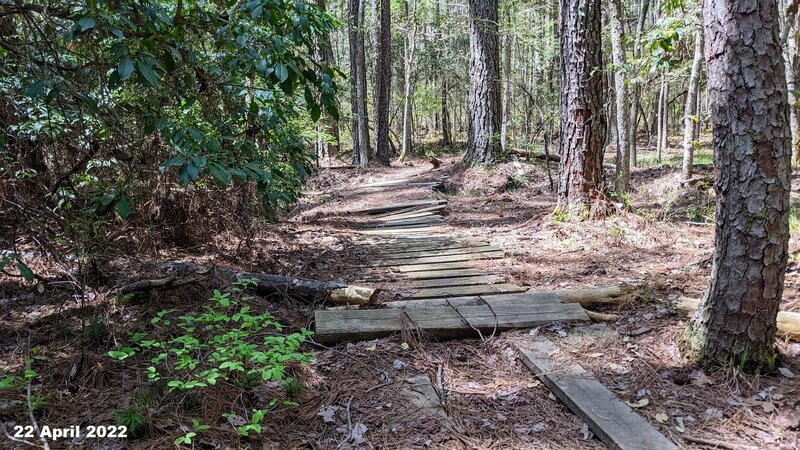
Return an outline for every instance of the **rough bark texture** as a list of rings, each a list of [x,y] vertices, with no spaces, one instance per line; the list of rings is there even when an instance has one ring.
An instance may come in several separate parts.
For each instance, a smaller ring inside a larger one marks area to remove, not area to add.
[[[331,150],[335,155],[339,150],[340,137],[339,130],[339,124],[337,119],[330,115],[327,111],[323,111],[322,116],[322,124],[323,130],[331,138],[322,142],[321,157],[331,158]],[[329,34],[324,34],[320,39],[317,51],[320,61],[324,63],[331,64],[335,63]],[[327,10],[326,4],[325,0],[316,0],[316,2],[322,9]]]
[[[357,48],[356,59],[357,70],[358,118],[359,148],[359,159],[361,167],[367,167],[370,154],[369,123],[368,124],[367,89],[366,58],[365,57],[365,29],[364,31],[365,6],[366,0],[362,0],[359,4],[358,13],[358,25],[356,33]]]
[[[505,151],[508,147],[508,130],[510,119],[511,97],[511,46],[512,42],[510,30],[505,34],[505,41],[503,47],[503,80],[501,134],[501,148]],[[505,22],[508,27],[511,23],[511,4],[507,4],[505,10]]]
[[[793,139],[793,143],[794,165],[800,165],[800,108],[798,104],[798,96],[794,93],[800,85],[800,15],[794,14],[794,26],[786,30],[789,32],[787,46],[789,67],[787,73],[787,77],[789,84],[789,97],[791,112],[790,120]],[[790,22],[787,26],[791,26]]]
[[[633,87],[631,96],[629,138],[629,157],[633,166],[637,167],[637,145],[636,141],[638,126],[638,122],[639,102],[641,90],[641,85],[637,83]],[[642,39],[645,21],[649,12],[650,0],[642,0],[639,9],[639,14],[637,22],[636,35],[633,52],[634,58],[638,59],[642,51]]]
[[[406,160],[412,151],[412,103],[413,89],[412,80],[413,62],[416,45],[416,33],[417,29],[416,20],[416,3],[414,3],[414,11],[412,15],[409,15],[409,4],[405,0],[403,4],[407,24],[409,29],[404,41],[404,84],[403,95],[404,101],[403,105],[401,153],[399,158],[400,162]]]
[[[693,61],[690,76],[684,112],[683,149],[682,180],[689,180],[692,176],[694,146],[695,122],[698,115],[699,81],[703,54],[703,47],[704,35],[702,27],[695,33],[695,45]]]
[[[662,75],[658,106],[657,131],[658,131],[657,138],[656,158],[659,163],[661,162],[663,152],[667,149],[669,141],[668,136],[668,117],[669,95],[669,83],[667,79],[667,72],[666,68]]]
[[[378,51],[376,69],[376,91],[377,95],[376,102],[376,158],[378,162],[388,166],[391,153],[389,132],[391,73],[391,37],[390,0],[375,0],[379,2],[380,27],[378,39]]]
[[[603,197],[603,170],[602,165],[606,120],[603,114],[604,97],[606,89],[603,67],[601,29],[601,4],[599,0],[561,0],[560,35],[561,58],[560,63],[561,86],[560,101],[560,131],[559,206],[581,217],[589,213],[590,201]]]
[[[360,149],[359,114],[358,83],[358,64],[357,60],[358,48],[358,35],[357,30],[359,26],[359,0],[348,0],[348,41],[349,45],[350,81],[351,96],[350,94],[352,119],[351,124],[351,133],[353,144],[353,160],[355,164],[361,164]]]
[[[779,17],[775,0],[709,0],[704,4],[705,46],[708,65],[710,102],[713,128],[715,185],[717,196],[717,222],[711,281],[708,289],[687,330],[685,344],[691,356],[705,363],[743,365],[750,368],[775,366],[773,340],[776,333],[776,319],[783,290],[787,254],[791,148],[785,70],[779,38]]]
[[[617,195],[621,196],[628,192],[630,175],[630,151],[629,140],[631,136],[629,132],[630,120],[629,116],[630,112],[628,90],[625,78],[625,69],[627,62],[624,45],[625,37],[623,22],[624,11],[621,0],[610,0],[609,15],[611,26],[612,59],[615,68],[614,79],[615,93],[617,144],[615,174],[615,190]]]
[[[470,22],[470,71],[468,140],[464,158],[465,163],[479,165],[488,165],[494,162],[496,156],[500,151],[501,116],[498,29],[498,0],[469,0]]]

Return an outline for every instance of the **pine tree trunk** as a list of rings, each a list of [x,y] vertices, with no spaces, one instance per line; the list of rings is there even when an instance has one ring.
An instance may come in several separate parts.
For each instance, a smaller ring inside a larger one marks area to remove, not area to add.
[[[775,364],[774,338],[776,333],[776,319],[782,295],[788,254],[791,147],[785,69],[779,37],[779,17],[775,0],[738,0],[716,1],[706,1],[704,9],[706,49],[713,130],[717,225],[710,285],[689,325],[684,342],[690,357],[705,363],[772,369]]]
[[[447,91],[448,87],[445,80],[442,80],[441,105],[441,111],[442,145],[448,147],[452,145],[450,115],[448,105]]]
[[[409,5],[407,1],[403,1],[404,11],[409,30],[404,41],[404,84],[403,95],[404,99],[402,123],[402,145],[399,160],[404,161],[409,157],[412,151],[412,98],[413,92],[412,79],[413,61],[416,42],[416,2],[414,5],[414,11],[413,18],[409,13]]]
[[[682,180],[689,180],[692,176],[692,171],[694,147],[695,122],[696,118],[699,93],[699,82],[703,52],[703,35],[702,26],[695,34],[695,41],[694,56],[690,76],[684,112],[683,151]]]
[[[659,96],[658,105],[657,130],[656,157],[658,163],[661,163],[662,159],[662,155],[668,144],[668,107],[669,85],[667,79],[667,71],[665,70],[662,74],[662,78]]]
[[[320,143],[322,156],[323,157],[331,158],[331,152],[338,153],[340,140],[338,120],[332,116],[323,108],[322,117],[322,131],[330,136],[331,140],[324,140]],[[317,50],[320,61],[326,64],[332,65],[335,63],[329,34],[324,34],[320,39]],[[325,0],[316,0],[317,4],[324,10],[327,10]]]
[[[629,158],[633,167],[637,167],[637,143],[638,117],[641,89],[641,85],[637,83],[633,85],[630,105],[629,148]],[[639,14],[637,22],[636,36],[634,46],[633,54],[634,58],[638,59],[642,51],[642,39],[645,21],[649,11],[650,4],[650,0],[641,0],[641,4],[639,8]]]
[[[503,52],[503,80],[501,134],[501,147],[505,152],[507,149],[508,131],[508,127],[510,119],[511,91],[511,34],[509,29],[505,36],[505,40]],[[505,7],[505,18],[506,26],[510,26],[511,23],[510,4]]]
[[[603,190],[604,176],[602,166],[606,120],[603,114],[604,97],[606,89],[603,67],[601,27],[601,0],[561,0],[560,35],[561,58],[560,63],[561,90],[560,95],[560,131],[559,206],[580,217],[592,216],[590,201],[597,200],[605,201]]]
[[[360,0],[348,0],[348,31],[350,74],[350,82],[351,96],[350,94],[352,119],[351,123],[352,127],[353,155],[353,161],[355,164],[362,165],[360,148],[361,146],[361,134],[359,130],[359,98],[358,93],[359,89],[358,78],[358,41],[359,11]]]
[[[609,8],[611,27],[612,58],[615,69],[614,78],[615,93],[617,144],[615,174],[615,191],[620,197],[629,191],[630,167],[630,151],[629,140],[631,136],[629,132],[630,120],[630,106],[628,102],[628,88],[625,78],[625,67],[627,63],[624,46],[625,36],[623,22],[624,10],[620,0],[611,0]]]
[[[367,167],[370,154],[370,147],[367,99],[367,83],[365,49],[365,6],[366,0],[361,0],[359,4],[358,15],[358,26],[356,34],[357,42],[357,48],[356,59],[357,69],[358,121],[359,143],[359,162],[362,167]]]
[[[788,37],[788,42],[787,49],[789,53],[789,65],[787,73],[790,82],[789,89],[789,100],[791,111],[790,117],[793,142],[794,165],[800,165],[800,106],[798,96],[794,93],[800,86],[800,15],[796,14],[794,26]]]
[[[500,152],[500,135],[501,119],[498,29],[498,0],[469,0],[470,26],[470,81],[468,105],[468,138],[464,161],[470,164],[486,166],[493,163],[495,158]]]
[[[374,0],[379,2],[379,24],[378,49],[376,68],[376,107],[375,111],[376,117],[375,127],[376,139],[376,159],[380,164],[389,165],[391,151],[389,139],[389,125],[391,78],[391,13],[389,0]]]

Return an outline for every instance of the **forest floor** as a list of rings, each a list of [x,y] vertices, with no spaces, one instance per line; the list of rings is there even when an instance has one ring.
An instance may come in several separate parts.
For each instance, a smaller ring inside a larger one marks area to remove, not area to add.
[[[688,318],[673,305],[682,295],[699,299],[708,281],[713,244],[714,201],[709,164],[696,167],[708,179],[685,188],[678,187],[680,165],[670,163],[675,155],[665,155],[665,165],[650,164],[633,170],[631,198],[619,200],[620,210],[604,219],[580,222],[555,214],[555,196],[543,162],[507,161],[487,170],[463,167],[456,157],[445,157],[438,171],[424,160],[388,168],[322,170],[308,185],[309,195],[278,223],[265,226],[253,236],[220,235],[205,247],[161,250],[147,259],[192,261],[325,280],[360,280],[361,274],[352,267],[370,255],[359,250],[352,209],[421,198],[447,198],[442,231],[481,238],[506,251],[501,266],[510,282],[542,291],[627,283],[643,287],[634,303],[600,311],[621,317],[608,325],[615,333],[593,340],[573,340],[573,325],[556,324],[535,330],[564,349],[662,433],[684,448],[800,448],[800,378],[800,344],[780,337],[781,372],[757,375],[699,368],[685,361],[677,345]],[[163,395],[159,407],[148,410],[148,430],[139,438],[122,442],[106,439],[87,441],[81,448],[168,448],[195,418],[211,426],[194,437],[196,448],[454,448],[577,449],[604,448],[582,421],[550,393],[518,359],[512,345],[531,336],[529,329],[504,333],[485,340],[465,339],[440,342],[405,342],[401,336],[329,346],[307,342],[303,349],[314,354],[310,365],[290,368],[298,383],[290,390],[270,382],[254,394],[209,389],[202,400]],[[142,360],[113,361],[105,354],[163,309],[197,310],[201,299],[210,297],[212,279],[129,303],[110,302],[100,290],[81,305],[59,284],[30,296],[30,288],[0,278],[0,370],[20,368],[35,347],[39,424],[113,424],[124,407],[149,387]],[[401,380],[420,371],[442,382],[445,412],[454,426],[444,426],[439,418],[421,413],[404,395]],[[235,403],[257,404],[270,397],[293,401],[270,406],[260,435],[240,439],[219,416]],[[292,329],[312,328],[314,306],[289,299],[280,303],[256,297],[252,308],[267,310]],[[109,286],[160,275],[137,257],[118,257],[108,267]],[[354,192],[363,183],[411,177],[418,181],[444,180],[443,192],[412,188],[365,193]],[[791,258],[782,309],[800,311],[800,262]],[[0,420],[24,419],[26,395],[22,390],[0,398]],[[51,443],[51,448],[75,448],[75,444],[67,440]],[[794,236],[789,244],[794,256],[800,249],[800,241]],[[81,321],[93,324],[90,337]],[[80,361],[80,377],[70,375]],[[3,448],[16,448],[0,436]],[[703,440],[717,442],[717,446],[699,444]],[[108,323],[91,319],[110,316]]]

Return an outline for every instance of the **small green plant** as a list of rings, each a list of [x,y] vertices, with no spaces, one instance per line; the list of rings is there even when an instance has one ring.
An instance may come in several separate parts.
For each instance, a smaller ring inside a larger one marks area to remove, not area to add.
[[[282,383],[284,390],[289,398],[295,399],[299,397],[303,390],[303,385],[294,378],[289,377],[285,379],[283,383]]]
[[[148,412],[146,406],[135,402],[124,406],[115,412],[114,415],[118,425],[125,426],[131,436],[137,436],[141,431],[143,426],[147,424],[147,416]]]
[[[251,390],[263,381],[272,380],[283,383],[288,396],[299,394],[301,386],[285,374],[288,363],[295,362],[306,364],[311,355],[299,352],[299,347],[312,333],[306,329],[283,335],[283,327],[269,312],[255,313],[249,303],[254,298],[244,294],[247,287],[254,284],[255,280],[240,280],[228,291],[215,290],[212,297],[199,313],[179,315],[175,309],[161,310],[142,331],[130,333],[131,346],[121,346],[107,353],[116,360],[126,360],[140,353],[149,355],[150,364],[145,370],[149,381],[165,385],[169,390],[190,394],[198,391],[198,398],[203,399],[198,390],[209,389],[222,380],[246,390]],[[252,422],[245,426],[248,432],[259,429],[264,412],[254,412]],[[176,438],[175,444],[190,444],[199,429]]]
[[[261,423],[267,411],[262,409],[258,410],[254,409],[250,419],[250,423],[237,427],[237,432],[242,436],[249,436],[249,432],[261,433],[262,429]]]
[[[571,221],[571,214],[566,210],[562,208],[558,208],[552,213],[551,218],[552,222],[557,223],[563,223]]]
[[[84,330],[86,341],[89,345],[96,348],[104,346],[108,340],[109,334],[109,327],[105,320],[98,317],[94,317],[89,321]]]

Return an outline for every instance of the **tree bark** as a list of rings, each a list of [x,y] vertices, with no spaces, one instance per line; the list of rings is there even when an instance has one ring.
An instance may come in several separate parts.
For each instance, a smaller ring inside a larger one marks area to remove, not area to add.
[[[507,139],[508,141],[508,127],[510,119],[511,91],[511,34],[510,30],[511,20],[511,3],[506,5],[504,17],[506,25],[510,29],[506,30],[503,52],[503,78],[502,107],[501,132],[501,148],[504,150],[508,148]]]
[[[353,163],[362,166],[360,147],[361,134],[359,128],[360,123],[359,118],[359,98],[358,93],[359,89],[358,78],[358,35],[357,31],[359,24],[359,8],[360,0],[348,0],[348,41],[349,45],[350,79],[350,85],[351,93],[350,94],[352,119],[351,124],[352,128],[351,133],[353,144]]]
[[[601,25],[601,4],[599,0],[561,0],[560,35],[560,77],[561,81],[560,104],[560,133],[559,152],[561,159],[559,170],[559,207],[581,217],[591,216],[590,202],[594,200],[606,201],[603,192],[604,175],[602,166],[606,120],[603,114],[604,97],[606,86],[603,69]]]
[[[662,162],[662,154],[668,145],[668,122],[669,84],[667,80],[667,70],[665,69],[662,76],[658,105],[657,130],[656,157],[658,163]]]
[[[367,167],[370,154],[370,147],[367,96],[367,83],[365,49],[365,6],[366,0],[360,0],[358,7],[358,27],[356,32],[357,44],[356,65],[357,63],[358,99],[358,120],[359,142],[359,162],[362,167]]]
[[[699,81],[703,54],[703,48],[704,34],[701,26],[695,34],[695,41],[694,56],[690,75],[684,113],[682,181],[691,179],[693,172],[692,167],[693,163],[695,124],[698,114]]]
[[[629,139],[629,157],[633,167],[637,167],[637,144],[638,118],[641,88],[641,84],[637,83],[633,85],[630,108],[631,108],[630,114]],[[649,12],[650,0],[641,0],[637,24],[636,35],[633,52],[634,59],[638,59],[642,51],[642,39],[645,21]]]
[[[399,158],[401,162],[407,159],[412,151],[412,99],[413,93],[412,78],[413,62],[416,45],[416,33],[417,29],[416,20],[416,3],[414,3],[413,14],[409,14],[409,4],[405,0],[403,4],[407,25],[409,30],[405,36],[404,45],[404,88],[403,93],[404,99],[402,125],[402,142],[401,153]]]
[[[625,78],[625,67],[627,63],[624,45],[625,37],[623,22],[624,11],[621,0],[611,0],[609,8],[611,27],[612,58],[615,71],[614,76],[616,107],[616,117],[617,143],[615,177],[615,186],[616,194],[621,197],[629,191],[630,167],[630,151],[629,140],[631,136],[629,132],[630,120],[630,106],[628,102],[628,88]]]
[[[391,78],[391,13],[389,0],[374,0],[379,2],[379,22],[378,51],[376,67],[376,106],[375,110],[376,118],[375,128],[376,138],[376,160],[383,165],[389,165],[391,150],[389,139],[389,125]]]
[[[468,164],[485,166],[492,164],[500,151],[500,133],[501,129],[499,53],[498,36],[498,0],[469,0],[470,28],[470,75],[467,146],[463,159]]]
[[[331,158],[331,151],[338,154],[340,140],[339,125],[338,120],[332,116],[326,111],[322,112],[323,121],[322,125],[324,130],[330,137],[331,142],[326,139],[322,143],[322,149],[323,157]],[[323,63],[332,65],[335,63],[329,34],[326,34],[320,39],[317,51],[320,59]],[[318,6],[327,11],[325,0],[316,0]]]
[[[779,34],[779,17],[776,0],[709,0],[704,4],[705,42],[713,132],[717,222],[712,271],[710,284],[686,332],[684,344],[689,356],[704,363],[741,366],[746,369],[773,368],[776,362],[773,343],[776,332],[776,317],[780,306],[788,255],[791,143],[785,71]]]

